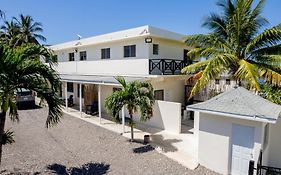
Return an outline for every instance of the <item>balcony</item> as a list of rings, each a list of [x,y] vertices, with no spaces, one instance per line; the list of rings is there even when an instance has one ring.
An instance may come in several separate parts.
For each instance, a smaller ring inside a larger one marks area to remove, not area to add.
[[[171,75],[180,74],[181,69],[186,65],[182,60],[164,59],[118,59],[114,60],[106,60],[84,61],[58,62],[56,69],[60,74],[93,75],[130,75],[134,76],[155,75]]]
[[[174,75],[181,74],[181,71],[186,65],[187,67],[187,63],[182,60],[168,59],[150,59],[149,62],[149,74],[153,74],[160,75],[158,74],[165,75]]]

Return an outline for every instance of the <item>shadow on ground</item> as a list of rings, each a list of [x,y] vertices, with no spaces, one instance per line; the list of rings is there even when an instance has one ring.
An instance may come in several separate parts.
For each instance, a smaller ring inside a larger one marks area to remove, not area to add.
[[[79,167],[72,167],[68,168],[64,165],[58,164],[55,163],[48,166],[47,165],[47,169],[51,171],[52,173],[60,175],[102,175],[107,173],[110,167],[110,165],[109,164],[101,163],[88,163],[83,165]]]
[[[150,145],[146,145],[136,148],[133,149],[133,152],[136,153],[140,154],[141,153],[145,153],[155,150],[155,148]]]
[[[151,140],[161,147],[163,152],[167,153],[168,152],[174,152],[178,150],[173,144],[179,142],[183,141],[179,139],[166,139],[161,135],[151,135]]]

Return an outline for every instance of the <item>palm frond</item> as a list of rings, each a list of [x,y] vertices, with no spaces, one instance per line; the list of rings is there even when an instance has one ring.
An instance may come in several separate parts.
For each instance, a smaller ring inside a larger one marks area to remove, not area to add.
[[[261,90],[260,85],[258,81],[259,76],[258,75],[258,69],[254,65],[250,63],[245,60],[241,60],[237,63],[239,63],[239,67],[237,71],[235,72],[234,76],[241,80],[245,80],[245,81],[249,82],[250,88],[259,91]]]

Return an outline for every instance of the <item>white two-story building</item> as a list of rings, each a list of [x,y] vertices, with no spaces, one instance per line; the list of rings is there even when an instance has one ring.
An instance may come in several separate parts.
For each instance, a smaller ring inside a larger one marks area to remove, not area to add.
[[[97,101],[99,108],[99,117],[108,116],[104,106],[105,102],[105,98],[112,94],[112,92],[120,87],[114,77],[119,76],[123,76],[127,82],[136,80],[149,82],[154,86],[156,100],[154,117],[145,124],[174,133],[181,133],[181,114],[186,104],[185,85],[188,76],[180,73],[181,69],[190,63],[186,54],[190,48],[183,43],[184,35],[149,26],[144,26],[136,28],[110,33],[55,45],[49,47],[56,53],[58,60],[58,64],[57,69],[63,82],[62,94],[62,98],[67,98],[73,94],[74,102],[79,108],[82,113],[86,105],[90,105]],[[171,110],[172,112],[163,112],[163,110]],[[164,115],[170,115],[165,117]]]

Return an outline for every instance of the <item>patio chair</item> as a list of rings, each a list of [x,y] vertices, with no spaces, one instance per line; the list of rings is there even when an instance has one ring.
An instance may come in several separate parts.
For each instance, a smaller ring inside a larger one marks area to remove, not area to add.
[[[94,115],[98,114],[98,102],[95,101],[91,104],[93,105],[86,105],[85,107],[86,109],[85,110],[86,114]]]

